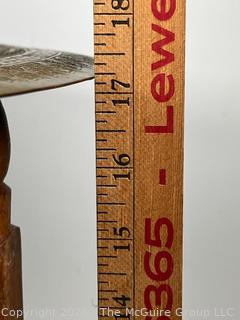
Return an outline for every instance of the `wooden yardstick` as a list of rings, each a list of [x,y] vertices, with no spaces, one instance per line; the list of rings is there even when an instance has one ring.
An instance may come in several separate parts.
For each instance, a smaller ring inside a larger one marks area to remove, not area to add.
[[[182,256],[183,176],[184,62],[185,0],[95,0],[94,5],[96,117],[97,214],[98,264],[98,296],[99,318],[116,319],[181,319],[182,293]]]

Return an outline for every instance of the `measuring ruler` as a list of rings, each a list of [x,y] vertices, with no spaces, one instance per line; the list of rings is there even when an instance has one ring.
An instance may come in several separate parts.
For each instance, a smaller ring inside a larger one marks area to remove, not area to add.
[[[99,319],[128,319],[132,318],[147,319],[179,319],[181,313],[182,287],[182,201],[183,179],[183,129],[184,45],[185,0],[95,0],[94,4],[96,123],[97,210],[98,293]]]

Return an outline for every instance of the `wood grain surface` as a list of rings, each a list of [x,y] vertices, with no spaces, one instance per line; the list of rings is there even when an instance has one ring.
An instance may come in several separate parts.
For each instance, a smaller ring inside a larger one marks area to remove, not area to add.
[[[21,250],[21,242],[20,229],[14,226],[11,226],[11,230],[8,236],[4,241],[0,243],[0,311],[1,309],[0,318],[1,320],[4,319],[8,320],[13,319],[23,319],[23,311],[22,288],[22,273]]]
[[[50,50],[35,49],[16,47],[12,46],[0,45],[0,97],[3,97],[30,92],[55,88],[80,82],[87,80],[92,79],[94,75],[93,70],[93,59],[89,57],[75,54]]]
[[[135,41],[135,68],[135,134],[137,138],[135,142],[135,166],[136,200],[135,231],[136,236],[135,255],[135,279],[137,286],[135,290],[135,297],[136,309],[146,307],[150,310],[160,309],[170,311],[170,315],[166,314],[166,319],[180,319],[179,310],[182,306],[182,273],[183,201],[183,139],[184,117],[184,63],[185,39],[184,35],[185,27],[185,0],[167,1],[154,1],[137,0],[139,10],[135,10],[135,28],[136,32]],[[165,178],[161,177],[164,172]],[[156,315],[153,319],[159,318]]]
[[[22,282],[22,273],[21,250],[21,237],[19,228],[11,225],[11,191],[9,187],[3,183],[1,183],[0,188],[0,320],[4,319],[8,320],[13,319],[23,319],[23,305]]]
[[[99,319],[169,319],[181,319],[182,295],[183,177],[184,80],[185,14],[185,0],[124,0],[96,1],[94,6],[95,44],[95,60],[97,173],[98,289]]]

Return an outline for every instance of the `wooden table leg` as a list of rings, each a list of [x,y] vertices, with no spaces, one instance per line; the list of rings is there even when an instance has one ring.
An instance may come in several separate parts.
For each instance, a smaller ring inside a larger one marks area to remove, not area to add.
[[[21,243],[20,228],[11,225],[11,189],[3,182],[7,173],[10,157],[10,139],[6,115],[0,101],[0,320],[4,319],[8,320],[13,319],[24,319],[21,315],[21,310],[23,310],[22,287],[21,247]]]

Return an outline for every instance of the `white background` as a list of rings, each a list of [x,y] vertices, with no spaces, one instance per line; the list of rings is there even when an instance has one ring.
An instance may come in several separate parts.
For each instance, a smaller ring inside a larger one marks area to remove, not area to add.
[[[96,310],[93,305],[96,301],[95,171],[94,120],[94,96],[93,81],[67,88],[6,99],[3,102],[7,111],[12,139],[12,158],[7,181],[13,190],[12,221],[22,227],[23,249],[24,297],[26,309],[56,309],[59,315],[63,308],[80,309],[75,318],[65,315],[64,319],[95,319]],[[239,319],[240,254],[239,249],[239,234],[240,220],[239,216],[240,198],[239,194],[240,164],[239,138],[240,134],[239,56],[240,0],[189,0],[187,7],[186,109],[185,152],[185,188],[184,305],[186,309],[209,309],[211,319],[219,318],[214,313],[214,308],[235,308],[235,314],[232,319]],[[62,0],[0,0],[0,42],[4,43],[65,50],[93,55],[92,1]],[[184,319],[199,319],[202,317],[186,315]]]

